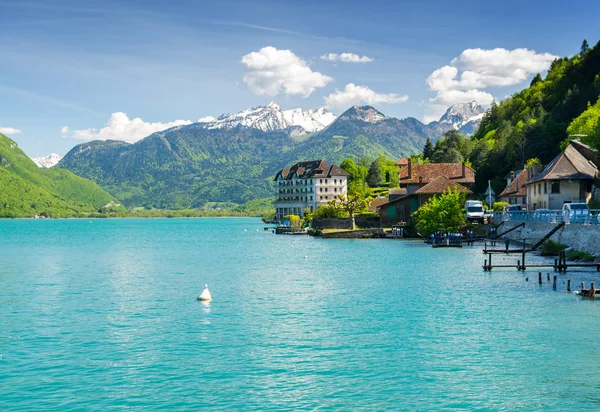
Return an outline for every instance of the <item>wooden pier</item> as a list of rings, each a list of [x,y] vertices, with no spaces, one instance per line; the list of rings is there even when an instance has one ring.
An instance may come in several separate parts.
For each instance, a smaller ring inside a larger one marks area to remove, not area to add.
[[[528,268],[551,268],[555,271],[560,272],[565,272],[570,268],[592,268],[597,270],[595,271],[600,271],[600,263],[585,263],[573,262],[567,263],[566,257],[566,253],[563,251],[560,252],[559,257],[555,259],[554,264],[526,264],[526,253],[532,250],[520,249],[522,250],[504,252],[502,251],[484,250],[484,253],[488,255],[488,258],[484,260],[484,264],[483,267],[484,271],[490,271],[494,268],[515,268],[519,271],[524,271]],[[492,264],[492,257],[493,253],[521,253],[521,259],[517,260],[517,264],[498,264],[496,265]]]

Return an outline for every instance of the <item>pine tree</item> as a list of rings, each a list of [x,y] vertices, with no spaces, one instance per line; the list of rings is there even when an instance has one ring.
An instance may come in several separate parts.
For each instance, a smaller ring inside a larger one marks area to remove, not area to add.
[[[589,45],[586,39],[584,39],[582,44],[581,46],[580,55],[584,55],[589,49]]]
[[[432,160],[431,159],[434,153],[434,148],[429,138],[430,137],[428,137],[424,146],[423,153],[423,158],[428,160]]]
[[[377,160],[376,160],[371,163],[366,179],[367,184],[372,188],[381,186],[383,183],[383,179],[381,166]]]

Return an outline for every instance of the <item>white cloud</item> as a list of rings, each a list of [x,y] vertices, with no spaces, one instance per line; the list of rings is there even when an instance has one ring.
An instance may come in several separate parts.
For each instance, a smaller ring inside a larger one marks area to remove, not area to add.
[[[255,94],[275,96],[281,93],[288,95],[300,95],[306,97],[310,95],[318,88],[323,87],[332,82],[333,78],[311,70],[308,63],[289,50],[279,50],[271,46],[267,46],[256,52],[252,52],[242,57],[241,61],[246,67],[247,72],[243,79],[247,87]]]
[[[206,116],[201,118],[197,121],[200,123],[207,123],[212,122],[216,120],[216,118],[212,116]]]
[[[20,134],[21,132],[21,130],[15,128],[9,127],[0,127],[0,133],[6,135],[13,135]]]
[[[320,59],[334,62],[338,61],[348,63],[366,63],[374,61],[374,59],[367,56],[360,57],[359,55],[352,53],[342,53],[340,54],[332,53],[320,56]]]
[[[344,90],[337,90],[325,97],[325,105],[332,110],[344,110],[354,105],[364,104],[373,105],[383,103],[400,103],[408,100],[408,95],[388,94],[381,94],[376,92],[365,86],[360,86],[350,83],[345,86]]]
[[[501,87],[515,85],[524,81],[531,75],[548,70],[552,61],[558,57],[548,53],[538,53],[532,50],[522,48],[511,50],[500,48],[487,50],[479,49],[466,49],[448,65],[433,71],[426,81],[430,90],[436,92],[436,96],[430,99],[430,106],[426,108],[425,121],[437,120],[450,105],[475,100],[484,105],[490,104],[494,98],[491,93],[480,90],[490,87]]]
[[[192,122],[188,120],[177,120],[165,123],[148,123],[139,118],[130,119],[124,112],[117,112],[112,114],[105,127],[98,129],[93,128],[74,130],[71,133],[68,126],[65,126],[60,130],[69,137],[78,140],[88,141],[93,140],[120,140],[132,143],[140,140],[148,136],[153,133],[177,126],[191,124]]]

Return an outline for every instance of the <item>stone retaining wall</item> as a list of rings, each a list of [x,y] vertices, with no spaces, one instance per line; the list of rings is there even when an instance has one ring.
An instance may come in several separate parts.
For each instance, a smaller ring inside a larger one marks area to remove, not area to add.
[[[337,232],[331,233],[323,233],[322,236],[324,239],[341,238],[349,239],[350,238],[384,238],[385,234],[384,230],[380,228],[376,229],[368,229],[352,231]]]
[[[567,245],[572,248],[592,254],[596,256],[600,256],[600,225],[567,224],[550,237],[551,240]],[[521,242],[525,238],[527,244],[532,245],[540,240],[557,225],[553,223],[539,222],[525,222],[525,226],[515,230],[505,236],[512,240]],[[506,221],[499,227],[498,232],[500,234],[522,223],[517,221]]]
[[[351,229],[351,219],[321,218],[323,219],[314,219],[311,226],[315,229],[324,229],[328,228],[335,229]],[[378,218],[372,218],[356,217],[355,222],[356,226],[362,228],[371,228],[380,227],[379,220]]]

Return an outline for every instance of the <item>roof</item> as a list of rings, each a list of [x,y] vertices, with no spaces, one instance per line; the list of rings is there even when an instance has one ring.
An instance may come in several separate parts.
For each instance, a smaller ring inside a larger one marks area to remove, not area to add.
[[[418,194],[441,194],[445,191],[452,190],[457,190],[463,193],[471,193],[471,191],[455,181],[447,178],[443,176],[438,176],[432,180],[424,186],[413,193]]]
[[[464,165],[465,171],[465,176],[463,176],[463,163],[435,163],[431,164],[413,164],[409,167],[400,168],[400,184],[422,183],[426,184],[439,176],[443,176],[447,178],[462,184],[473,184],[475,181],[475,173],[473,169],[468,166]],[[407,175],[410,168],[411,170],[411,176]]]
[[[407,158],[403,157],[395,164],[398,166],[404,166],[408,165],[408,161],[409,162]]]
[[[416,195],[432,195],[441,194],[445,191],[457,189],[463,193],[472,193],[469,189],[463,186],[454,180],[447,179],[443,176],[438,176],[430,182],[413,193],[401,196],[380,205],[379,208],[387,206],[404,200]]]
[[[522,197],[526,196],[526,184],[529,177],[529,170],[525,169],[520,171],[507,187],[502,191],[499,197]]]
[[[322,160],[313,160],[311,161],[298,162],[289,168],[284,168],[277,172],[274,180],[278,180],[281,176],[281,180],[290,180],[295,177],[302,179],[313,178],[327,178],[341,176],[349,176],[349,174],[338,166],[334,164],[329,164]]]
[[[384,204],[388,202],[388,198],[383,197],[381,198],[376,198],[372,200],[369,206],[369,211],[374,212],[383,204]]]
[[[573,142],[567,146],[565,150],[556,157],[537,175],[527,182],[527,184],[537,182],[543,180],[591,180],[595,179],[599,171],[597,166],[594,162],[595,157],[593,149],[579,142]]]
[[[389,189],[388,193],[390,194],[388,195],[406,195],[407,193],[407,189],[405,188],[392,188],[394,189]]]

